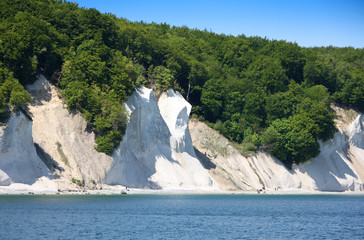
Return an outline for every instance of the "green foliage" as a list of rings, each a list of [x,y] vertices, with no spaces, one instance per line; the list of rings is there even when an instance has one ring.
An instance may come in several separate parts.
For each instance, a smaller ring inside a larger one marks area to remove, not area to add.
[[[352,72],[352,75],[346,81],[341,91],[337,92],[334,94],[334,98],[339,102],[347,104],[353,106],[357,107],[360,111],[364,111],[364,71],[358,71]]]
[[[243,152],[255,152],[257,149],[257,145],[253,144],[255,143],[249,142],[247,142],[243,144]]]
[[[174,81],[173,75],[172,75],[170,70],[163,66],[159,66],[155,67],[151,65],[148,70],[148,80],[151,85],[156,89],[162,91],[166,91],[171,88],[173,87],[173,79]]]
[[[96,139],[96,150],[107,154],[111,154],[115,145],[116,145],[120,142],[121,138],[121,136],[120,132],[111,130],[113,131],[108,132],[106,135],[100,136],[97,138]]]
[[[96,149],[111,155],[113,149],[120,141],[125,130],[127,122],[127,118],[123,103],[131,92],[134,85],[133,81],[135,75],[132,63],[118,51],[109,48],[103,44],[93,40],[85,40],[78,47],[73,58],[63,64],[62,71],[63,77],[59,84],[64,89],[62,92],[70,109],[77,109],[82,112],[86,119],[97,133],[96,142],[97,144]]]
[[[21,85],[32,83],[37,73],[43,73],[59,87],[69,109],[76,109],[83,114],[96,134],[96,149],[108,153],[119,143],[125,130],[127,118],[123,103],[136,87],[143,85],[151,87],[159,92],[173,88],[181,92],[193,106],[192,112],[231,140],[239,144],[244,151],[254,151],[261,147],[269,151],[289,166],[306,160],[318,153],[317,139],[330,139],[335,131],[333,115],[328,109],[332,100],[364,111],[364,49],[326,47],[322,48],[301,48],[297,44],[284,41],[272,41],[261,37],[230,36],[163,24],[132,22],[107,14],[102,14],[96,10],[80,8],[74,3],[55,0],[1,0],[0,5],[0,119],[5,117],[10,107],[22,107],[31,99]]]
[[[61,60],[60,53],[64,40],[64,36],[60,34],[48,23],[43,20],[36,17],[27,12],[17,12],[14,16],[3,21],[0,25],[0,59],[10,70],[14,72],[14,77],[20,80],[20,82],[24,84],[32,82],[35,78],[36,70],[41,70],[48,74],[52,74],[55,69],[54,69],[53,65],[59,65]]]
[[[19,108],[24,108],[28,102],[30,102],[31,98],[29,94],[25,91],[24,87],[20,84],[18,80],[13,77],[13,74],[0,64],[0,121],[4,120],[6,117],[10,107]]]
[[[268,94],[272,94],[278,92],[282,92],[286,90],[289,82],[288,75],[287,77],[286,72],[280,63],[278,59],[275,59],[271,57],[261,56],[255,60],[248,68],[246,75],[249,80],[253,82],[261,88],[265,90]]]
[[[63,151],[61,143],[60,144],[57,140],[56,144],[57,148],[57,152],[58,152],[62,160],[65,164],[69,166],[69,162],[67,157]]]
[[[77,184],[75,185],[82,186],[83,185],[81,181],[79,179],[73,178],[72,179],[72,183]]]
[[[262,147],[281,160],[286,166],[290,168],[294,163],[298,163],[303,162],[309,159],[318,155],[319,151],[319,146],[316,140],[312,134],[307,128],[312,128],[314,127],[312,122],[304,122],[308,118],[300,118],[300,116],[296,116],[289,119],[277,120],[272,123],[263,133],[261,137],[262,143]]]
[[[295,106],[298,102],[294,94],[290,91],[286,91],[288,92],[280,92],[266,97],[266,102],[265,109],[267,116],[267,123],[269,124],[273,122],[274,120],[278,119],[287,118],[292,115],[295,111]]]
[[[201,98],[202,105],[205,111],[205,119],[212,121],[215,121],[217,118],[221,113],[223,105],[224,97],[223,81],[221,80],[211,79],[205,83],[203,91]]]
[[[335,131],[333,116],[328,110],[329,104],[329,94],[328,89],[321,85],[317,85],[310,88],[303,89],[295,84],[292,84],[289,91],[283,94],[275,94],[268,98],[275,104],[267,104],[268,117],[270,124],[268,128],[262,133],[261,138],[262,147],[284,162],[288,168],[294,163],[299,163],[304,162],[311,158],[316,156],[319,152],[319,146],[317,142],[318,139],[328,139],[332,137]],[[285,115],[278,116],[279,111]],[[290,96],[288,99],[283,95]],[[286,106],[288,110],[284,112]],[[278,100],[278,104],[274,103]]]

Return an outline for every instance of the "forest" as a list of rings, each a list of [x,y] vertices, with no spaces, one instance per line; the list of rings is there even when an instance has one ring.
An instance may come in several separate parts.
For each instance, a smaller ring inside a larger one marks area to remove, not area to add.
[[[23,87],[35,81],[37,74],[43,74],[58,88],[69,109],[75,109],[81,112],[96,135],[96,150],[110,154],[121,140],[126,128],[127,116],[123,104],[136,87],[143,85],[154,89],[156,95],[170,88],[180,92],[192,106],[192,116],[204,121],[236,144],[242,152],[252,153],[260,149],[267,151],[279,159],[289,168],[318,155],[320,150],[318,140],[329,140],[335,132],[334,115],[329,105],[336,104],[364,111],[364,49],[330,47],[303,48],[294,43],[258,37],[234,36],[163,24],[134,22],[92,9],[79,8],[75,3],[57,0],[0,0],[0,122],[5,122],[14,109],[25,109],[31,98]]]

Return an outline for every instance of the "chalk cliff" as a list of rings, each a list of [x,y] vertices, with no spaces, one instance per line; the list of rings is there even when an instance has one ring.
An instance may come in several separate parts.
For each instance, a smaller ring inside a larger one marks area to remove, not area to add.
[[[364,191],[364,180],[363,176],[364,164],[364,148],[363,144],[364,140],[363,123],[364,118],[362,114],[354,113],[356,116],[350,124],[342,119],[336,119],[339,130],[334,136],[334,138],[325,142],[320,142],[320,147],[321,153],[315,158],[302,164],[294,166],[291,170],[287,169],[281,162],[272,156],[264,152],[259,152],[248,156],[244,156],[230,144],[228,140],[209,127],[205,124],[196,120],[190,120],[190,129],[194,145],[197,149],[200,157],[208,168],[211,175],[219,185],[221,189],[237,189],[250,190],[257,189],[274,190],[334,191]],[[346,112],[338,113],[342,109],[336,108],[338,116],[344,117]]]
[[[90,131],[83,116],[75,111],[68,111],[56,88],[40,75],[38,80],[27,88],[34,98],[26,114],[19,111],[13,115],[6,126],[0,126],[0,193],[6,192],[10,189],[43,190],[55,191],[59,190],[105,189],[113,185],[147,189],[186,190],[234,190],[255,191],[261,189],[272,190],[335,191],[364,191],[364,118],[361,113],[332,106],[337,115],[336,124],[339,130],[330,141],[320,142],[321,152],[319,156],[303,164],[298,165],[289,170],[278,160],[264,152],[244,156],[225,138],[205,124],[196,120],[189,120],[191,106],[179,93],[169,90],[156,99],[152,90],[142,87],[136,90],[125,104],[130,117],[124,138],[111,156],[97,152],[94,148],[94,133]]]
[[[52,176],[49,170],[36,153],[36,151],[33,143],[32,130],[32,121],[25,116],[22,112],[18,111],[11,118],[8,125],[2,133],[0,144],[0,168],[3,173],[0,173],[2,179],[5,179],[1,182],[8,183],[10,179],[12,182],[28,184],[32,184],[36,182],[38,178],[45,176],[51,178]],[[9,180],[6,180],[8,175]]]
[[[136,90],[126,103],[130,116],[130,121],[123,139],[113,155],[114,163],[112,168],[106,177],[106,183],[111,184],[118,184],[130,187],[161,189],[214,189],[216,186],[205,169],[201,165],[194,152],[191,139],[188,130],[188,118],[191,108],[190,104],[185,101],[181,95],[171,90],[162,94],[158,104],[152,90],[143,87]]]
[[[106,155],[98,152],[94,149],[95,141],[94,132],[88,131],[86,119],[79,112],[67,110],[66,105],[60,97],[56,88],[47,81],[43,76],[39,76],[38,80],[33,84],[26,87],[33,97],[33,101],[29,107],[29,113],[33,119],[33,136],[37,149],[38,154],[41,156],[43,161],[46,162],[48,167],[52,169],[54,174],[58,176],[57,183],[61,189],[73,188],[78,189],[77,184],[72,184],[72,180],[80,185],[90,188],[98,188],[102,185],[106,172],[110,169],[112,162],[112,157]]]

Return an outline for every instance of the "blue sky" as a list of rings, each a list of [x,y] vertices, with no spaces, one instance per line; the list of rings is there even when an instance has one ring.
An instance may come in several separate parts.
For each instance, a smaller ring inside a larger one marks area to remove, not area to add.
[[[78,3],[80,7],[95,8],[104,13],[111,13],[132,21],[138,21],[162,23],[167,23],[173,26],[184,26],[226,34],[267,37],[269,39],[285,40],[295,42],[304,47],[317,46],[327,46],[331,45],[341,47],[350,46],[358,48],[364,48],[364,0],[239,0],[153,0],[68,0]]]

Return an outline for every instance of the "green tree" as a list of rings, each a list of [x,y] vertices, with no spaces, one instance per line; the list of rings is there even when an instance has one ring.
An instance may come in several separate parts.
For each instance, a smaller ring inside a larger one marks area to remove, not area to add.
[[[202,104],[204,108],[204,116],[207,120],[215,122],[221,113],[223,109],[224,97],[223,80],[219,79],[212,79],[207,81],[204,85],[202,94],[201,99]]]
[[[22,84],[30,83],[34,80],[38,69],[50,74],[55,70],[53,65],[59,65],[61,60],[60,52],[62,51],[63,37],[51,26],[46,22],[25,12],[18,12],[13,18],[6,20],[0,24],[0,59],[10,70],[14,72],[14,77],[20,80]]]
[[[31,98],[29,94],[25,91],[24,87],[20,84],[18,80],[14,78],[12,73],[8,70],[0,62],[0,121],[4,120],[6,117],[10,107],[19,108],[25,108],[26,104],[30,102]]]
[[[174,80],[173,75],[172,75],[170,70],[163,66],[158,66],[154,67],[153,65],[149,67],[148,72],[148,79],[151,85],[156,87],[154,88],[162,91],[166,91],[171,88],[172,88],[174,83],[173,80]]]
[[[314,137],[309,130],[315,129],[316,127],[313,121],[306,117],[301,115],[297,115],[289,119],[279,120],[274,121],[263,133],[261,139],[263,148],[278,158],[289,168],[291,168],[293,164],[303,162],[315,157],[319,154],[319,145]]]

